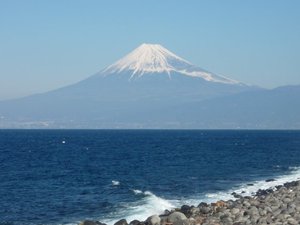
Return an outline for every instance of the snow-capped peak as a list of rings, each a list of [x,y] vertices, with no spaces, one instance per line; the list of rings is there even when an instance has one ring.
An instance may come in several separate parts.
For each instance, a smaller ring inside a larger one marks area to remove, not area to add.
[[[130,72],[131,74],[130,79],[132,79],[140,77],[147,73],[167,73],[171,80],[171,72],[179,73],[183,75],[195,77],[199,77],[208,81],[218,82],[225,83],[239,83],[239,82],[220,76],[211,73],[193,65],[186,60],[176,55],[167,49],[162,46],[158,44],[146,44],[144,43],[134,50],[127,55],[108,67],[103,71],[105,75],[114,74],[118,74],[122,72]]]
[[[179,63],[190,65],[189,62],[177,56],[162,46],[158,44],[142,44],[137,48],[127,55],[112,65],[105,70],[113,73],[117,72],[117,73],[121,72],[125,70],[129,70],[133,71],[132,77],[137,73],[139,77],[145,73],[150,73],[157,72],[161,73],[166,72],[169,74],[171,70],[175,71],[176,69],[172,64],[172,62],[181,62]]]

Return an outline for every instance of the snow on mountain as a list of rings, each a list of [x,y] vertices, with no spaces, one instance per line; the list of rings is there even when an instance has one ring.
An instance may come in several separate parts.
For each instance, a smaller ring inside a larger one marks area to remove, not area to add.
[[[137,48],[124,57],[119,60],[115,63],[109,66],[100,73],[106,76],[113,74],[118,74],[130,71],[131,75],[129,80],[136,79],[150,73],[163,73],[168,75],[171,80],[172,78],[172,72],[178,73],[186,76],[195,77],[201,78],[207,81],[223,83],[230,84],[241,84],[240,82],[218,75],[214,74],[195,66],[188,61],[178,56],[162,46],[158,44],[142,44]]]
[[[206,71],[181,58],[160,45],[142,44],[137,49],[107,68],[77,83],[44,93],[10,101],[0,102],[0,127],[39,127],[47,124],[52,127],[95,128],[144,128],[151,127],[164,128],[172,127],[176,128],[191,127],[197,128],[225,127],[229,124],[236,124],[237,119],[227,116],[223,118],[223,105],[218,101],[212,106],[207,103],[203,104],[214,99],[221,99],[241,93],[255,93],[261,89],[247,85]],[[229,106],[228,111],[236,112],[239,108]],[[207,118],[211,115],[215,115],[208,123]],[[215,121],[221,118],[223,119],[215,125]],[[235,118],[243,117],[245,112]]]

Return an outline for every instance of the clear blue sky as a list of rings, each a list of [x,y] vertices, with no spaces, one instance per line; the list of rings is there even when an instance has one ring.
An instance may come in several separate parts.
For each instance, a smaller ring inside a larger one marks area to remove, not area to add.
[[[46,91],[82,80],[109,65],[135,48],[142,43],[158,43],[193,63],[215,73],[248,83],[270,88],[290,84],[300,84],[300,0],[228,0],[186,1],[164,0],[148,1],[136,0],[120,1],[80,0],[47,0],[0,0],[0,99],[6,99]]]

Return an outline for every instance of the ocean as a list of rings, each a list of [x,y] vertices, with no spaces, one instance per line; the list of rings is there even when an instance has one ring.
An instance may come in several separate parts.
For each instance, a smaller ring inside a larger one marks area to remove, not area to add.
[[[211,202],[233,198],[232,192],[250,195],[259,189],[270,187],[300,178],[300,131],[213,130],[0,130],[0,224],[11,225],[38,225],[77,224],[82,220],[91,219],[111,224],[124,217],[129,222],[134,219],[145,220],[148,216],[161,213],[166,209],[176,208],[184,204],[197,205],[201,202]],[[269,183],[265,179],[275,179]]]

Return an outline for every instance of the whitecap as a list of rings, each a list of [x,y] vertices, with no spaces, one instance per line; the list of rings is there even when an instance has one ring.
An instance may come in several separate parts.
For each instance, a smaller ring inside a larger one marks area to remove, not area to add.
[[[120,185],[120,182],[116,180],[112,180],[112,184],[113,186],[117,186]]]
[[[143,194],[143,191],[136,189],[131,190],[135,193],[134,194],[138,195]]]
[[[141,200],[133,203],[128,203],[124,205],[125,207],[126,208],[113,213],[114,214],[112,219],[100,220],[103,222],[110,225],[113,224],[119,220],[124,218],[129,222],[136,219],[142,221],[146,220],[150,215],[152,215],[157,214],[157,215],[161,214],[164,210],[169,209],[175,208],[175,204],[171,201],[157,196],[150,191],[132,190],[135,194],[145,195],[144,196]]]

